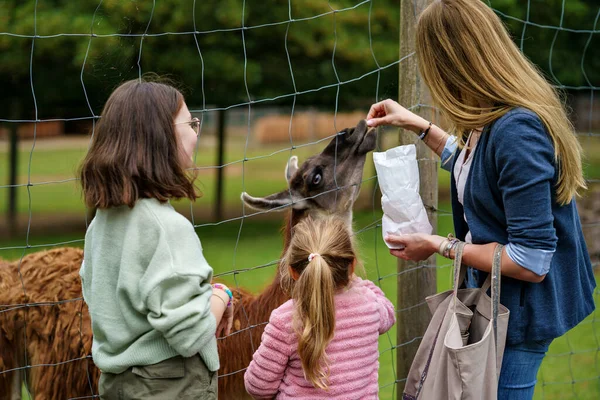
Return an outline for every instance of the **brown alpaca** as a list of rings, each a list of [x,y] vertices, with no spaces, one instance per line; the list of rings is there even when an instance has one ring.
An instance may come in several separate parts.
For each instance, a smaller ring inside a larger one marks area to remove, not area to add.
[[[79,270],[83,256],[82,250],[75,248],[61,248],[52,250],[34,253],[8,265],[9,272],[17,282],[9,288],[8,293],[3,292],[2,298],[10,297],[15,312],[7,312],[1,322],[4,338],[11,340],[10,349],[16,352],[6,358],[13,362],[18,361],[18,367],[32,366],[21,371],[20,379],[14,379],[8,382],[8,387],[0,387],[0,393],[13,393],[13,398],[20,398],[21,382],[26,377],[26,384],[34,400],[55,400],[92,395],[97,392],[97,382],[100,374],[90,358],[92,341],[91,324],[87,307],[82,300]],[[0,359],[5,359],[7,347],[2,346]],[[22,282],[18,275],[19,263]],[[3,371],[8,366],[2,366]],[[7,384],[6,380],[0,384]]]
[[[308,159],[299,167],[295,156],[290,159],[285,171],[289,189],[263,198],[256,198],[243,193],[242,200],[250,207],[261,210],[276,210],[292,207],[284,231],[284,253],[289,243],[293,227],[302,219],[310,215],[317,219],[320,214],[335,214],[346,220],[351,226],[353,204],[358,196],[366,154],[375,148],[376,139],[373,130],[368,130],[364,120],[354,128],[346,129],[338,134],[321,153]],[[27,370],[29,386],[36,399],[59,399],[96,394],[99,373],[88,356],[91,352],[92,333],[88,310],[81,300],[56,305],[27,307],[6,326],[9,332],[18,329],[17,323],[26,317],[28,365],[51,364],[79,359],[59,366],[37,367]],[[234,289],[236,303],[233,334],[218,341],[221,364],[219,383],[219,399],[238,399],[247,397],[244,387],[243,374],[260,342],[260,338],[271,312],[289,298],[280,286],[280,272],[278,267],[273,281],[263,292],[255,296],[241,289]],[[78,273],[83,257],[82,250],[66,248],[33,254],[24,258],[21,265],[26,297],[20,284],[15,285],[20,291],[11,290],[10,298],[12,303],[52,302],[81,298],[81,284]],[[0,349],[0,373],[11,368],[7,363],[12,355],[3,355],[4,345]],[[1,385],[10,381],[1,379],[4,374],[0,375],[0,393],[9,393],[10,387]],[[10,265],[16,269],[17,262]],[[8,304],[0,299],[0,304]]]
[[[6,395],[10,398],[20,398],[21,392],[20,383],[22,379],[21,373],[25,371],[17,370],[23,363],[18,359],[19,355],[15,352],[16,348],[22,349],[22,344],[19,343],[19,339],[22,338],[23,332],[15,325],[22,311],[9,302],[5,300],[9,298],[9,291],[13,291],[16,287],[21,287],[18,274],[18,269],[6,261],[0,260],[0,293],[3,297],[0,301],[0,393]]]

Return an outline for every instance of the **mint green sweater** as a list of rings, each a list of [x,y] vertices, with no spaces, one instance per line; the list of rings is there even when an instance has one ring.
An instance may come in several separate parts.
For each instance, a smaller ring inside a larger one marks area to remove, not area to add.
[[[83,262],[80,273],[84,298],[90,310],[93,335],[92,355],[95,363],[103,372],[120,373],[132,366],[150,365],[178,355],[188,357],[199,353],[210,371],[218,371],[219,363],[215,334],[216,321],[210,309],[212,269],[204,258],[201,245],[192,225],[168,203],[162,204],[154,199],[142,199],[131,209],[126,206],[98,210],[86,233]]]

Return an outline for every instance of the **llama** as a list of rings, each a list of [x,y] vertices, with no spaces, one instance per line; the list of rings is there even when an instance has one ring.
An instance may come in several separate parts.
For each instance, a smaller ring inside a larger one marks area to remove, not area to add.
[[[34,399],[54,400],[93,395],[97,392],[98,370],[93,364],[90,357],[92,340],[91,323],[87,307],[82,299],[79,270],[83,257],[83,250],[75,248],[60,248],[52,250],[34,253],[8,265],[1,276],[12,274],[15,281],[2,295],[3,299],[10,298],[13,310],[0,314],[0,344],[0,371],[29,365],[33,367],[10,373],[4,381],[0,380],[0,393],[12,393],[12,399],[21,399],[21,382],[25,381]],[[34,306],[25,307],[21,305],[38,303]],[[6,366],[6,359],[13,364]]]
[[[290,159],[285,172],[288,188],[278,193],[262,198],[253,197],[243,192],[242,199],[249,207],[259,210],[279,210],[291,206],[291,211],[284,230],[284,242],[283,255],[288,247],[293,227],[300,221],[308,216],[316,218],[323,214],[333,214],[345,220],[351,229],[353,205],[359,194],[366,154],[375,148],[376,140],[374,130],[369,130],[364,119],[355,128],[345,129],[333,138],[325,149],[319,154],[308,159],[299,167],[295,156]],[[289,299],[280,284],[281,272],[278,266],[273,282],[260,294],[253,296],[243,293],[235,296],[238,300],[234,318],[234,332],[229,336],[219,341],[219,352],[222,359],[219,383],[219,397],[223,399],[238,399],[247,396],[243,383],[243,374],[260,342],[261,335],[272,311]]]
[[[356,127],[345,129],[336,135],[321,153],[309,158],[299,167],[297,157],[291,157],[285,169],[288,188],[278,193],[260,198],[242,192],[242,201],[250,207],[259,210],[274,210],[291,209],[284,230],[284,253],[290,241],[293,226],[309,215],[316,219],[323,214],[333,214],[345,220],[351,228],[353,204],[358,197],[366,155],[375,148],[376,140],[374,130],[368,129],[364,119]],[[79,367],[58,372],[55,367],[41,367],[28,377],[29,385],[35,399],[60,399],[97,393],[97,378],[99,373],[89,358],[92,337],[89,316],[86,307],[80,305],[77,311],[72,307],[60,316],[50,310],[55,307],[31,307],[37,311],[27,310],[27,354],[30,366],[39,363],[53,363],[81,358],[78,362],[68,363]],[[234,328],[230,335],[218,341],[221,364],[219,383],[219,399],[238,399],[247,397],[243,382],[243,374],[260,342],[260,338],[271,312],[289,298],[280,285],[281,274],[278,266],[273,282],[260,294],[254,295],[240,288],[234,288],[235,303]],[[33,254],[23,259],[21,270],[26,287],[27,299],[11,300],[20,304],[31,302],[55,301],[81,297],[81,284],[77,273],[84,255],[80,249],[57,249],[41,253],[35,260]],[[28,266],[35,264],[38,276],[28,272]],[[72,344],[68,346],[57,343],[60,334],[60,340]],[[0,393],[9,393],[9,388],[0,387]],[[56,276],[56,271],[65,269],[61,276]],[[0,367],[4,355],[0,348]],[[72,328],[65,333],[65,325]],[[79,329],[74,332],[75,321]],[[64,387],[67,381],[71,388]],[[24,292],[20,286],[21,298]]]
[[[0,259],[0,294],[2,294],[2,300],[0,300],[0,393],[6,394],[12,398],[20,398],[20,388],[19,384],[22,378],[21,371],[17,369],[23,362],[18,358],[20,354],[12,351],[15,347],[22,348],[19,338],[22,338],[23,331],[17,328],[16,322],[21,311],[4,300],[10,298],[8,293],[21,286],[18,275],[19,271],[9,263]],[[11,345],[13,349],[9,349]]]

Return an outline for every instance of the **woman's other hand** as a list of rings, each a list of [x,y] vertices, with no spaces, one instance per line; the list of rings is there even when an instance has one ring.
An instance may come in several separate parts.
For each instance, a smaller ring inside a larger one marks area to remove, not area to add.
[[[387,235],[384,240],[391,245],[400,246],[404,246],[404,249],[390,249],[390,253],[395,256],[404,260],[419,261],[429,258],[433,253],[437,252],[440,246],[445,239],[442,236],[419,233],[414,234],[394,235]]]

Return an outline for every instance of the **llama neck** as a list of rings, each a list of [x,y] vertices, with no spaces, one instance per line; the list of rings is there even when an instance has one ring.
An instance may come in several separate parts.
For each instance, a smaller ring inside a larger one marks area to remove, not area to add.
[[[265,301],[264,304],[272,304],[274,305],[273,309],[282,304],[290,298],[283,289],[281,285],[281,276],[280,265],[278,265],[276,269],[276,273],[274,278],[270,285],[263,290],[258,296],[259,299],[275,299],[278,301]],[[284,256],[290,244],[292,231],[293,227],[309,215],[308,210],[299,210],[291,209],[287,214],[285,220],[285,224],[282,230],[283,238],[283,249],[280,256],[280,260]]]
[[[300,221],[309,216],[316,217],[324,212],[314,210],[310,211],[305,209],[299,210],[291,209],[285,219],[285,224],[283,230],[284,245],[280,256],[280,260],[285,254],[290,244],[291,238],[292,230]],[[281,265],[277,266],[275,277],[273,281],[258,297],[270,298],[275,298],[279,300],[278,306],[289,299],[289,297],[284,291],[281,286]],[[340,215],[346,222],[350,231],[352,232],[352,223],[353,213],[351,208]]]

